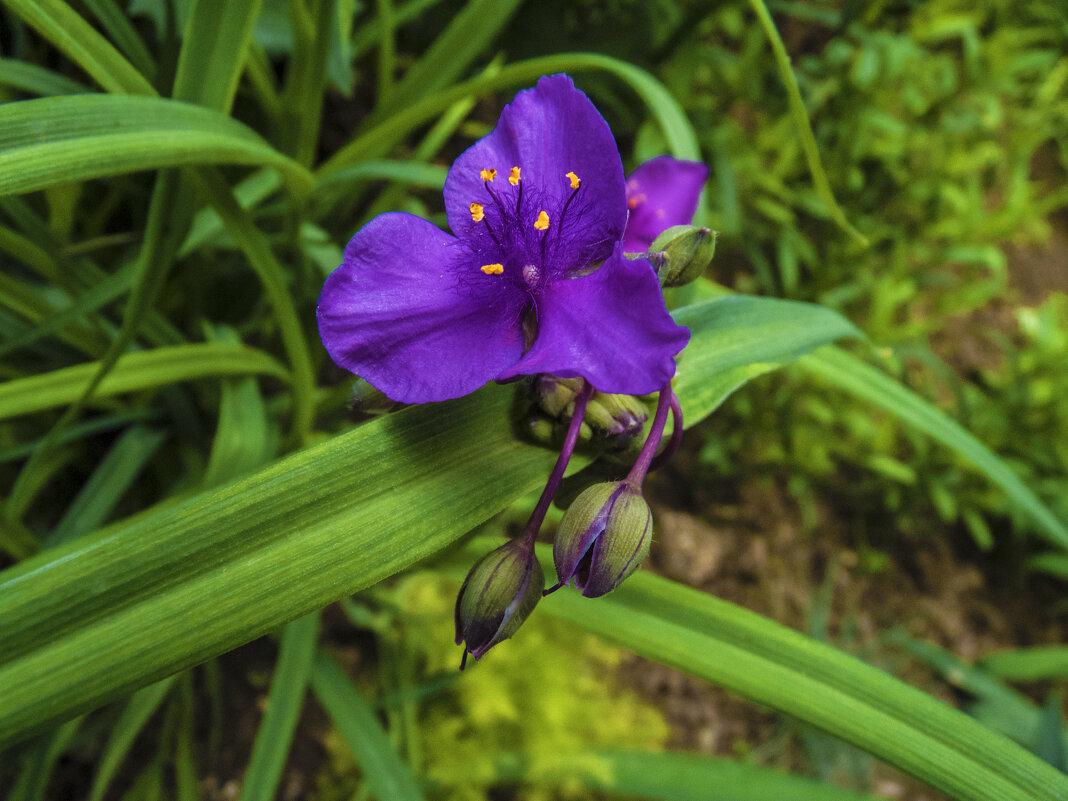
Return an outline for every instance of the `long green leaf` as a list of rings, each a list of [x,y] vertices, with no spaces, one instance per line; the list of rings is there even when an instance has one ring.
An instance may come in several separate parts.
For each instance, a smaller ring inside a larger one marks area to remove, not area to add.
[[[213,0],[197,0],[190,14],[183,36],[183,44],[176,72],[172,95],[177,99],[194,102],[220,112],[228,113],[233,102],[262,0],[226,0],[225,4]]]
[[[692,329],[691,343],[680,357],[675,387],[680,399],[687,425],[696,422],[714,411],[725,398],[751,378],[777,368],[838,338],[863,336],[854,326],[840,315],[825,307],[793,301],[737,295],[729,295],[684,307],[673,313],[677,322]]]
[[[0,687],[0,743],[24,736],[54,720],[67,717],[250,640],[432,554],[544,480],[555,455],[516,440],[511,425],[512,388],[492,387],[460,400],[407,409],[293,455],[248,478],[66,544],[0,574]]]
[[[1039,533],[1051,542],[1068,549],[1068,526],[1056,517],[1007,465],[960,425],[918,395],[875,368],[840,350],[828,348],[803,357],[800,362],[805,369],[831,384],[884,410],[942,443],[973,463],[975,467],[1003,490],[1016,505],[1030,516]]]
[[[91,94],[21,101],[0,106],[0,195],[23,193],[55,185],[163,167],[197,164],[228,164],[267,165],[276,168],[301,189],[310,185],[310,176],[303,168],[277,151],[251,129],[221,113],[179,101],[153,98]]]
[[[35,64],[8,58],[0,58],[0,84],[11,86],[22,91],[41,96],[78,94],[89,90],[85,87],[65,76]]]
[[[1068,677],[1068,646],[1052,645],[996,652],[983,659],[980,665],[987,671],[1005,680],[1024,682],[1042,681]]]
[[[203,344],[193,344],[162,348],[129,354],[121,358],[114,369],[100,384],[94,397],[104,398],[127,392],[158,387],[182,381],[212,376],[267,375],[286,380],[289,373],[270,356],[253,348]],[[0,420],[71,403],[80,397],[98,368],[98,363],[86,363],[0,384]]]
[[[573,792],[575,787],[609,794],[613,797],[636,798],[645,801],[876,801],[875,797],[778,770],[690,753],[595,750],[560,754],[555,756],[539,755],[539,763],[552,766],[550,771],[528,769],[522,754],[506,755],[499,761],[497,780],[503,783],[524,782],[538,787],[565,788]]]
[[[811,724],[860,747],[962,801],[1023,801],[1068,799],[1068,778],[1010,741],[935,699],[837,650],[740,607],[642,571],[604,599],[589,600],[572,591],[561,591],[539,605],[539,612],[566,619],[646,657],[680,669]],[[484,541],[470,544],[456,556],[457,564],[467,564],[488,548]],[[551,548],[539,551],[547,570],[552,570]]]
[[[67,4],[59,0],[2,0],[7,7],[81,67],[109,93],[155,95],[155,89],[109,42]]]
[[[411,772],[393,748],[369,704],[365,701],[334,659],[321,650],[315,661],[312,677],[312,685],[317,697],[329,715],[378,798],[393,801],[420,801],[424,798]]]

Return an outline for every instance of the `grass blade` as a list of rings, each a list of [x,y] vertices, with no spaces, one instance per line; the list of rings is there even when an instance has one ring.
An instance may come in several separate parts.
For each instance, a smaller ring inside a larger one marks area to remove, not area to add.
[[[884,373],[841,350],[825,348],[817,352],[803,357],[800,362],[804,369],[827,382],[889,413],[940,442],[968,460],[991,481],[1002,489],[1016,505],[1030,517],[1039,533],[1049,541],[1063,548],[1068,548],[1068,526],[1054,515],[1050,510],[1011,470],[1006,464],[961,426],[938,409]]]
[[[263,352],[251,348],[208,344],[190,344],[132,353],[120,358],[114,369],[100,384],[94,396],[99,399],[127,392],[165,386],[182,381],[213,376],[231,376],[261,374],[287,380],[288,372],[275,360]],[[79,365],[6,382],[0,386],[0,420],[41,410],[69,404],[80,398],[98,369],[98,362]]]
[[[65,76],[32,63],[8,58],[0,58],[0,85],[6,85],[31,94],[42,96],[79,94],[88,91],[87,87]]]
[[[2,0],[8,8],[82,68],[108,92],[118,94],[156,95],[156,91],[145,77],[120,54],[104,37],[62,0]]]
[[[332,720],[378,798],[393,801],[421,801],[424,797],[409,769],[393,748],[387,735],[370,707],[332,657],[319,650],[312,673],[312,686],[318,699]]]
[[[1023,682],[1042,681],[1068,677],[1068,646],[1052,645],[997,652],[988,656],[980,664],[986,671],[1005,680]]]
[[[167,99],[88,94],[17,102],[0,106],[0,195],[29,192],[61,184],[169,166],[216,163],[273,166],[300,188],[310,185],[310,177],[302,167],[275,150],[254,131],[227,116],[199,106]]]
[[[288,754],[302,706],[316,650],[319,616],[316,612],[290,623],[281,634],[280,650],[264,715],[256,736],[250,761],[245,774],[240,801],[253,801],[274,798]]]

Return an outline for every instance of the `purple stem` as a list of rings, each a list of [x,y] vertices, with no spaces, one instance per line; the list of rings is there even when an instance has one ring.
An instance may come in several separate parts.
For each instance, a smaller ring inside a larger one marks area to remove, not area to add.
[[[673,394],[669,380],[660,391],[656,412],[647,438],[637,459],[625,480],[637,486],[641,484],[649,470],[663,434]]]
[[[677,399],[672,391],[670,401],[670,407],[673,419],[673,428],[670,439],[667,445],[652,461],[649,470],[654,471],[665,465],[673,456],[681,442],[683,430],[683,420],[682,411]]]
[[[580,430],[587,404],[594,391],[592,385],[585,380],[574,402],[574,408],[567,433],[559,456],[536,506],[526,526],[524,533],[524,543],[532,547],[577,443]]]

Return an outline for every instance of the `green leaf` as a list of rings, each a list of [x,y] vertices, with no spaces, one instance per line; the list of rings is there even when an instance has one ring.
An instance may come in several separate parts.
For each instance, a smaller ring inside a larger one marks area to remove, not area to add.
[[[296,728],[316,651],[319,617],[318,613],[312,613],[289,624],[282,633],[279,654],[262,722],[257,732],[250,761],[246,771],[239,801],[252,801],[274,798]]]
[[[222,345],[190,344],[132,353],[120,358],[113,371],[102,381],[95,394],[95,398],[104,398],[127,392],[164,386],[182,381],[213,376],[231,376],[261,374],[287,380],[288,372],[270,356],[253,348]],[[98,368],[98,363],[92,362],[10,381],[0,385],[0,420],[71,403],[80,397]]]
[[[35,64],[8,58],[0,58],[0,85],[7,85],[28,93],[41,96],[77,94],[88,91],[86,87],[67,77]]]
[[[984,658],[980,664],[988,672],[1004,680],[1022,682],[1029,682],[1068,678],[1068,646],[1050,645],[996,652]]]
[[[0,105],[0,195],[23,193],[67,183],[163,167],[199,164],[230,164],[274,166],[298,188],[307,188],[311,178],[303,168],[277,151],[251,129],[220,113],[195,105],[167,99],[89,94],[22,101]]]
[[[551,771],[529,770],[523,754],[507,755],[501,759],[497,777],[498,782],[514,783],[520,781],[542,787],[565,789],[573,793],[576,788],[609,794],[613,797],[634,798],[646,801],[876,801],[876,797],[777,770],[703,755],[677,752],[664,753],[614,750],[593,750],[554,755],[539,754],[539,763],[552,766]]]
[[[541,602],[538,612],[566,619],[643,656],[677,668],[804,721],[869,752],[962,801],[1023,801],[1068,799],[1068,778],[1010,741],[939,701],[848,655],[740,607],[642,571],[611,594],[594,602],[566,589]],[[487,542],[474,542],[455,556],[457,564],[467,564],[487,547]],[[551,571],[551,548],[538,546],[544,565]]]
[[[46,546],[53,546],[93,531],[102,525],[163,441],[166,435],[160,431],[142,426],[134,426],[127,430],[114,444],[81,488],[56,526],[45,540]]]
[[[134,741],[164,700],[177,678],[173,676],[143,688],[135,693],[126,701],[119,719],[112,728],[105,748],[97,763],[97,769],[87,801],[102,801],[112,779],[132,748]]]
[[[157,66],[143,41],[127,15],[126,11],[118,6],[115,0],[82,0],[86,7],[96,18],[112,40],[122,51],[143,77],[150,81],[154,79],[157,70]]]
[[[800,362],[804,369],[827,382],[897,417],[907,424],[927,434],[973,463],[977,469],[1006,493],[1015,505],[1031,518],[1038,532],[1051,542],[1063,548],[1068,548],[1068,528],[1012,471],[1006,464],[954,420],[904,386],[875,368],[840,350],[827,348],[803,357]]]
[[[120,94],[156,95],[155,89],[104,37],[62,0],[2,0],[8,8],[82,68],[108,92]]]
[[[851,323],[837,313],[824,307],[793,301],[737,295],[729,295],[684,307],[674,312],[675,321],[691,329],[691,341],[678,360],[678,374],[675,385],[687,424],[691,425],[711,413],[736,389],[750,379],[795,360],[806,353],[839,338],[863,336]]]
[[[451,402],[408,408],[288,457],[243,480],[152,511],[44,553],[0,574],[0,687],[0,743],[28,736],[33,730],[101,704],[132,689],[233,648],[387,576],[436,551],[544,481],[556,455],[516,440],[510,423],[514,388],[491,386],[472,396]]]
[[[342,737],[377,797],[394,801],[421,801],[424,797],[411,772],[390,744],[389,738],[379,723],[373,711],[332,657],[320,650],[315,661],[312,677],[312,685],[316,695]]]
[[[183,33],[183,42],[176,72],[172,95],[177,99],[194,102],[219,112],[228,113],[233,102],[262,0],[227,0],[223,4],[213,0],[196,0]]]

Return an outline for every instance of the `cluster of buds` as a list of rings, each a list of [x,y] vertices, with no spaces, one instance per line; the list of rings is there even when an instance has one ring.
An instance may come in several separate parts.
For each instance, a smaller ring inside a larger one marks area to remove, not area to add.
[[[477,661],[493,646],[513,635],[543,596],[571,584],[586,597],[601,597],[616,588],[637,569],[649,552],[653,531],[651,514],[640,487],[648,471],[667,459],[678,443],[682,428],[681,411],[669,383],[661,389],[651,429],[634,464],[624,480],[595,484],[581,493],[566,511],[554,542],[553,555],[558,582],[546,591],[544,575],[534,550],[537,534],[581,433],[597,395],[584,379],[559,379],[547,376],[538,379],[539,399],[546,411],[558,414],[570,408],[570,421],[561,453],[523,534],[480,559],[468,574],[455,604],[456,644],[464,646],[461,670],[469,654]],[[639,401],[625,396],[601,395],[596,426],[640,429],[648,416]],[[671,440],[664,452],[656,456],[670,410],[675,420]]]
[[[716,232],[704,227],[689,225],[675,225],[661,232],[652,243],[648,252],[639,254],[633,254],[632,258],[642,258],[648,260],[657,271],[658,279],[662,287],[675,287],[684,285],[698,279],[712,263],[716,242]]]

